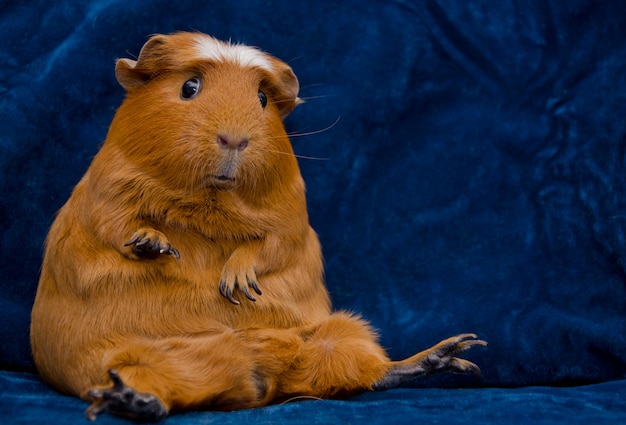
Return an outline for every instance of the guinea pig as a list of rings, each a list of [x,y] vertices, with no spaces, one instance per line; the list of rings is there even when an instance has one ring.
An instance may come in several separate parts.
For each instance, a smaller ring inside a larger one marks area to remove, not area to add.
[[[479,373],[477,365],[456,356],[475,345],[487,345],[473,334],[459,334],[403,361],[391,361],[377,340],[377,332],[360,316],[333,310],[325,284],[320,243],[308,220],[304,183],[282,120],[300,103],[298,80],[288,65],[254,47],[223,42],[198,32],[151,36],[136,60],[118,59],[115,76],[127,93],[110,126],[105,142],[55,219],[47,237],[40,279],[32,313],[31,340],[33,357],[41,377],[58,391],[80,397],[90,403],[85,415],[93,420],[102,412],[156,422],[171,413],[195,409],[230,410],[257,407],[296,396],[330,398],[388,389],[439,371]]]

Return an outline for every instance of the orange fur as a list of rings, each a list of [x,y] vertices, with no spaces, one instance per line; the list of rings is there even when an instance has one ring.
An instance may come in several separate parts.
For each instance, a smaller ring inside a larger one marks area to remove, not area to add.
[[[151,38],[136,61],[119,59],[115,75],[128,93],[112,123],[104,144],[49,231],[38,291],[32,313],[31,341],[34,358],[42,378],[60,391],[94,401],[88,390],[109,386],[107,371],[115,368],[124,382],[138,392],[155,395],[168,411],[199,408],[230,409],[260,406],[292,396],[334,397],[370,390],[407,364],[390,362],[370,326],[364,320],[346,313],[333,313],[324,283],[320,244],[308,221],[303,181],[281,120],[299,103],[297,78],[286,64],[251,48],[230,46],[200,34],[182,33]],[[197,40],[234,52],[221,60],[202,56],[198,51]],[[199,77],[201,89],[193,99],[181,99],[181,86],[192,77]],[[460,339],[455,341],[452,355],[481,342]],[[139,241],[147,241],[158,249],[149,253],[138,248]],[[414,366],[433,352],[427,351],[407,361]],[[259,104],[258,90],[267,94],[267,106]],[[220,293],[220,281],[224,292],[230,292],[238,306]],[[474,370],[475,366],[468,362],[458,370]],[[253,282],[257,283],[262,295],[255,292]]]

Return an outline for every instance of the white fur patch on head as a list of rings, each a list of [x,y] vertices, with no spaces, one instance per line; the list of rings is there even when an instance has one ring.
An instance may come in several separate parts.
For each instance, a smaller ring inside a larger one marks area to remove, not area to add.
[[[254,48],[243,44],[234,44],[220,41],[209,36],[202,36],[197,38],[196,45],[197,51],[201,58],[205,58],[217,61],[236,63],[243,67],[258,67],[273,73],[273,68],[271,63],[268,59],[265,54]]]

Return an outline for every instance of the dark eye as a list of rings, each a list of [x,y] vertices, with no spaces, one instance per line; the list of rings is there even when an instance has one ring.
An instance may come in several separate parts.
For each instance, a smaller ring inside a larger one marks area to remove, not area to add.
[[[180,96],[184,99],[191,99],[195,97],[198,93],[200,91],[201,85],[200,79],[197,77],[193,77],[185,82],[182,87]]]
[[[264,92],[259,90],[258,93],[258,97],[262,107],[265,108],[267,104],[267,97]]]

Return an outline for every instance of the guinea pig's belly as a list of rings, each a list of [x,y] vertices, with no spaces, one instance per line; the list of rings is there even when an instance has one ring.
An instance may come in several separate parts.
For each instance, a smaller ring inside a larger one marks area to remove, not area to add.
[[[262,294],[258,294],[251,289],[256,301],[249,300],[240,288],[235,289],[232,297],[240,303],[235,305],[220,292],[220,279],[227,260],[227,249],[207,249],[203,246],[174,237],[171,244],[180,250],[180,258],[167,256],[156,259],[125,259],[121,261],[93,264],[86,280],[98,275],[97,283],[92,281],[88,286],[94,289],[90,296],[89,310],[99,312],[99,322],[107,325],[98,328],[109,334],[132,334],[158,337],[203,332],[217,325],[238,329],[256,327],[269,327],[284,328],[301,326],[326,317],[331,312],[326,290],[320,274],[310,272],[306,264],[294,263],[287,268],[266,273],[258,270],[257,283]],[[98,269],[101,273],[94,273],[94,269]],[[114,290],[103,290],[105,286]]]
[[[134,282],[119,286],[114,296],[92,298],[93,303],[90,308],[100,312],[101,316],[108,316],[109,332],[113,334],[132,334],[158,337],[209,332],[220,326],[239,329],[255,327],[271,327],[284,328],[300,326],[318,315],[316,311],[322,315],[328,314],[322,303],[323,297],[316,303],[314,296],[307,302],[297,302],[303,296],[297,288],[277,287],[285,281],[276,275],[269,278],[259,277],[258,282],[263,294],[256,296],[256,301],[248,300],[242,291],[237,291],[234,296],[241,304],[235,305],[222,295],[219,288],[220,271],[206,270],[202,273],[167,273],[165,269],[158,272],[150,266],[150,273],[142,275],[136,267],[126,278]],[[317,291],[308,290],[312,295]]]

